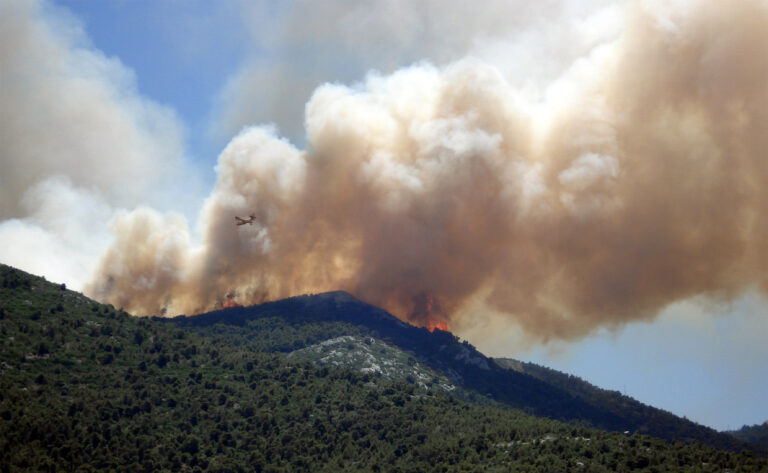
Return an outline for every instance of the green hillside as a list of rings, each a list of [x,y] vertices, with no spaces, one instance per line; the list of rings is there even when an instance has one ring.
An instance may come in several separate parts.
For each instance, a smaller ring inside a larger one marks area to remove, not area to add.
[[[365,303],[344,292],[332,292],[323,294],[299,296],[255,306],[226,309],[196,316],[158,319],[206,338],[268,352],[287,353],[339,336],[372,337],[399,349],[461,389],[454,393],[466,400],[485,404],[494,403],[523,410],[533,415],[620,432],[638,432],[669,440],[698,441],[717,448],[739,451],[746,448],[759,449],[733,437],[622,396],[616,397],[611,392],[598,389],[572,376],[514,361],[488,358],[466,341],[461,341],[451,333],[437,330],[433,332],[406,324],[383,310]]]
[[[768,464],[764,458],[715,450],[698,444],[671,443],[641,435],[626,436],[534,417],[520,411],[466,403],[442,390],[376,375],[264,351],[220,335],[204,337],[170,323],[137,318],[10,267],[0,266],[0,455],[0,472],[105,471],[155,472],[434,471],[743,471],[766,471]],[[257,330],[249,333],[255,345],[285,344],[276,332],[300,334],[298,346],[280,353],[304,349],[322,341],[334,323],[303,332],[301,326],[264,331],[261,341]],[[212,324],[209,333],[232,329]]]

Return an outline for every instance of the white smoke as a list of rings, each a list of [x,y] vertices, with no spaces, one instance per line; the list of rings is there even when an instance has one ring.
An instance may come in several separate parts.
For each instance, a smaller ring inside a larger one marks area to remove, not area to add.
[[[64,10],[38,0],[8,0],[0,3],[0,233],[0,260],[80,288],[94,270],[99,257],[111,240],[108,225],[114,208],[135,206],[144,203],[163,206],[175,203],[184,191],[178,182],[194,187],[194,180],[185,165],[184,128],[172,110],[145,99],[137,91],[133,73],[114,58],[106,57],[90,45],[80,23]]]
[[[263,2],[244,3],[243,16],[250,39],[249,46],[254,53],[247,57],[238,71],[233,74],[219,96],[212,132],[220,138],[229,138],[244,127],[257,123],[274,123],[288,136],[300,142],[304,140],[303,120],[305,103],[319,83],[356,83],[371,70],[387,76],[406,65],[424,61],[441,65],[471,57],[493,64],[510,82],[532,94],[541,95],[544,87],[558,77],[576,60],[598,46],[616,38],[620,32],[621,17],[625,8],[606,0],[549,0],[534,2],[519,0],[488,0],[479,4],[457,0],[366,0],[354,2],[335,0],[320,3],[309,0],[280,3],[273,21],[265,21],[265,13],[275,9]]]

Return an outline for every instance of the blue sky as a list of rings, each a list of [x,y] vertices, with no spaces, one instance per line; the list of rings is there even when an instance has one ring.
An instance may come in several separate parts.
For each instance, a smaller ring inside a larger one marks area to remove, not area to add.
[[[525,358],[582,377],[599,386],[621,392],[648,404],[662,408],[700,423],[720,429],[734,429],[760,422],[766,414],[763,405],[768,392],[764,375],[767,352],[764,341],[768,326],[765,315],[765,302],[752,294],[741,299],[731,307],[715,309],[688,304],[678,305],[666,310],[654,323],[633,323],[615,333],[605,330],[582,341],[563,347],[561,352],[539,348],[526,352]]]
[[[137,88],[141,94],[155,101],[172,107],[182,118],[188,130],[188,145],[190,153],[203,169],[213,167],[216,156],[226,142],[212,137],[209,128],[218,93],[244,60],[246,27],[240,20],[236,6],[225,2],[217,6],[205,1],[172,2],[126,1],[95,2],[84,0],[67,0],[54,3],[73,13],[84,28],[94,47],[109,56],[115,57],[134,72]]]
[[[17,2],[33,6],[29,17],[60,28],[57,38],[68,51],[86,50],[86,63],[105,71],[107,95],[114,98],[119,118],[125,109],[135,124],[124,133],[139,137],[124,146],[142,154],[148,149],[161,150],[149,160],[125,171],[160,176],[134,193],[119,191],[108,174],[98,174],[106,186],[60,168],[28,178],[32,189],[18,191],[20,205],[0,213],[0,241],[18,234],[74,256],[53,256],[43,261],[0,253],[0,259],[58,279],[86,285],[65,268],[79,268],[81,273],[96,269],[98,256],[110,246],[108,239],[78,243],[80,232],[41,217],[57,210],[44,197],[62,189],[67,200],[88,209],[74,219],[88,229],[94,216],[106,220],[144,206],[178,212],[189,221],[190,231],[181,219],[148,213],[146,219],[180,227],[170,238],[192,245],[201,239],[198,211],[216,183],[219,154],[245,126],[268,124],[299,150],[308,144],[304,122],[305,106],[318,86],[328,82],[359,87],[374,70],[382,77],[423,61],[440,66],[471,57],[492,64],[505,80],[535,102],[568,95],[572,77],[589,76],[589,63],[620,35],[617,25],[623,9],[606,1],[541,2],[541,6],[517,5],[512,16],[504,2],[492,2],[472,14],[459,1],[437,10],[432,3],[376,2],[352,8],[346,2],[329,2],[322,8],[310,8],[308,2],[220,2],[168,0],[160,2],[119,0],[109,1],[59,0],[36,12],[36,2]],[[601,387],[618,390],[637,399],[717,429],[735,428],[768,420],[768,319],[758,283],[753,290],[736,291],[722,303],[703,296],[671,301],[659,313],[618,323],[599,324],[578,336],[543,343],[510,323],[504,332],[494,325],[493,333],[464,327],[460,334],[489,355],[519,357],[577,375]],[[187,187],[183,192],[147,192],[157,187],[179,187],[180,183]],[[581,170],[588,174],[604,164],[589,163]],[[110,83],[122,81],[126,83],[111,92]],[[84,165],[76,156],[71,167]]]

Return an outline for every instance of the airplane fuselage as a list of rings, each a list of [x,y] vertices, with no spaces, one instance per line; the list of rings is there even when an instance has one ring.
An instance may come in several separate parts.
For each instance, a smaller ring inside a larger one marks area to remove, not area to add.
[[[240,226],[247,224],[253,224],[255,221],[255,215],[254,217],[253,215],[248,218],[247,219],[236,216],[235,215],[236,225]]]

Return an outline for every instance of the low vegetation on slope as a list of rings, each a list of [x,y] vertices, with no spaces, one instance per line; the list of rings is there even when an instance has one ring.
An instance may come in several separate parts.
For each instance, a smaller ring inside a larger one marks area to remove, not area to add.
[[[471,405],[439,390],[423,389],[416,383],[390,381],[346,368],[335,368],[264,352],[216,338],[204,338],[169,324],[134,317],[7,266],[0,266],[0,461],[0,471],[198,472],[391,471],[501,471],[765,471],[768,465],[762,458],[636,435],[625,436],[532,417],[521,412]]]
[[[346,335],[326,340],[317,344],[291,352],[286,357],[290,359],[298,359],[311,361],[322,366],[347,367],[362,373],[370,374],[379,379],[394,381],[405,381],[422,389],[436,389],[448,392],[452,391],[456,388],[450,381],[419,362],[408,354],[374,338]]]

